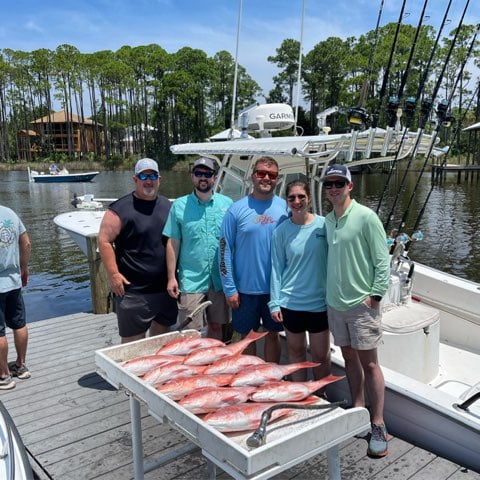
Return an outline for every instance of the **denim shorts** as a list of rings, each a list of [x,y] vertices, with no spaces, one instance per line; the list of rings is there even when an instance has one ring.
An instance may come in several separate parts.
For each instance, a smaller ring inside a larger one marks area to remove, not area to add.
[[[5,328],[8,327],[14,330],[22,328],[26,325],[26,316],[24,303],[21,289],[20,288],[8,292],[0,293],[0,337],[5,337]]]
[[[248,334],[250,330],[258,330],[261,324],[267,331],[274,331],[278,332],[283,331],[283,324],[276,322],[272,319],[268,305],[270,299],[270,295],[266,294],[255,295],[239,293],[240,304],[238,309],[232,309],[232,326],[233,330],[243,335]]]
[[[144,294],[146,293],[138,293],[126,292],[123,297],[115,297],[117,318],[120,337],[126,337],[135,336],[146,332],[150,327],[153,321],[165,326],[171,326],[176,323],[178,313],[177,302],[166,292]]]

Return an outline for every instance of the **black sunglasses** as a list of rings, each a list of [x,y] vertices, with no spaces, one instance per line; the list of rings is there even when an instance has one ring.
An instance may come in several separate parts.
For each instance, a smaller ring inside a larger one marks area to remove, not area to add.
[[[295,195],[292,194],[287,197],[287,200],[291,202],[295,201],[296,197],[297,198],[300,200],[304,200],[306,199],[306,195],[305,194],[301,194]]]
[[[338,180],[334,181],[325,181],[324,180],[323,185],[325,189],[330,189],[334,186],[336,187],[334,188],[340,189],[345,187],[345,185],[349,183],[347,180]]]
[[[205,178],[209,179],[213,177],[215,173],[216,172],[210,171],[203,171],[197,170],[193,172],[193,175],[197,178],[205,177]]]
[[[141,172],[142,173],[137,174],[137,178],[142,181],[146,181],[148,179],[152,181],[154,181],[158,180],[159,176],[159,174],[157,173],[149,173],[149,174]]]

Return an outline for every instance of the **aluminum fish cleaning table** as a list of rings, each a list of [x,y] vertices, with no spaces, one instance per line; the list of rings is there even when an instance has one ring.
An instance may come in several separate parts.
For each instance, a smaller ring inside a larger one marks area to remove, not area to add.
[[[320,453],[327,452],[329,476],[332,480],[341,479],[338,444],[356,435],[366,432],[370,427],[369,413],[365,408],[314,410],[294,410],[292,414],[272,423],[267,426],[267,438],[265,444],[253,449],[247,446],[246,440],[253,432],[230,433],[225,434],[208,425],[199,417],[191,413],[134,375],[129,373],[121,366],[121,362],[140,356],[154,354],[162,345],[180,336],[194,336],[200,334],[195,330],[188,330],[181,332],[174,332],[96,351],[95,356],[97,371],[105,380],[118,389],[122,388],[129,394],[132,431],[132,445],[135,480],[143,480],[144,474],[161,466],[194,449],[200,448],[207,460],[210,478],[216,478],[216,465],[237,480],[260,480],[267,479],[302,462]],[[169,454],[164,455],[149,464],[143,463],[143,447],[140,414],[140,400],[147,405],[149,413],[160,422],[169,424],[191,441],[192,445]]]

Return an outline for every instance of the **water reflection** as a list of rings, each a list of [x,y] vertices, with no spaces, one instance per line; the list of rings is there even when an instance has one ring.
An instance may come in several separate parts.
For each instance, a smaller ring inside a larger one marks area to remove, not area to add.
[[[53,223],[54,216],[73,209],[70,203],[75,194],[93,193],[96,197],[117,198],[133,189],[131,172],[102,172],[90,183],[29,184],[26,172],[0,172],[0,203],[14,209],[22,218],[29,232],[32,242],[29,286],[24,290],[29,322],[84,311],[91,311],[91,305],[88,268],[83,254],[67,234]],[[409,253],[413,259],[454,274],[480,282],[480,246],[476,239],[476,233],[480,227],[480,200],[477,181],[457,185],[456,176],[452,176],[440,187],[436,187],[432,192],[420,227],[426,240],[414,244]],[[382,174],[354,175],[354,197],[375,210],[383,190],[387,175]],[[160,187],[161,193],[171,198],[191,192],[190,174],[184,172],[164,172]],[[430,189],[430,175],[425,173],[416,191],[408,216],[407,233],[411,229]],[[407,176],[402,197],[397,203],[395,218],[391,223],[391,228],[396,227],[408,205],[408,197],[413,193],[417,180],[417,174],[413,173]],[[401,179],[401,173],[394,175],[380,214],[383,219],[388,215]]]

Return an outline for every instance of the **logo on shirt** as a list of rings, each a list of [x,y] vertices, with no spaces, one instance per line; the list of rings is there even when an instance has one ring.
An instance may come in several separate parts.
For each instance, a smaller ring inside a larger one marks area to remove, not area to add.
[[[267,215],[263,214],[262,215],[258,215],[254,220],[254,223],[259,224],[265,225],[268,224],[273,224],[277,223],[273,218]]]
[[[15,242],[15,233],[14,226],[12,220],[6,219],[0,223],[0,246],[5,248],[11,245]]]
[[[228,272],[227,271],[225,260],[226,240],[222,237],[220,240],[220,265],[219,265],[221,276],[226,276]]]

